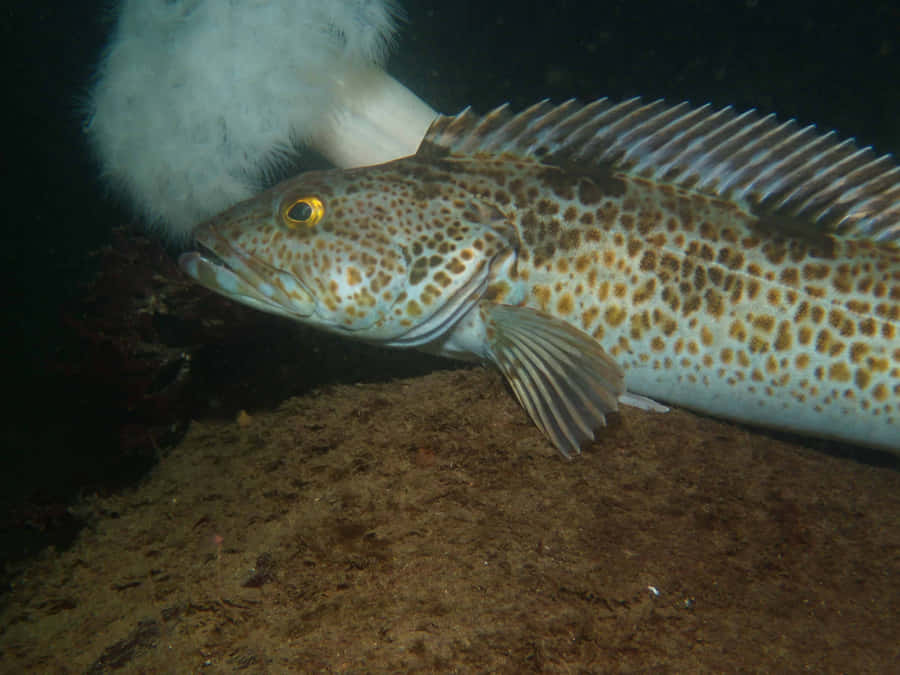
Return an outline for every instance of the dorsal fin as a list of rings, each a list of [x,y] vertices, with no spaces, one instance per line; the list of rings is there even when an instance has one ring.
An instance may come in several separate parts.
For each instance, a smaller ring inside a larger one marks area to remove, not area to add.
[[[711,106],[693,107],[686,103],[670,106],[660,100],[648,103],[636,98],[617,103],[604,98],[586,105],[572,99],[558,106],[545,100],[517,114],[504,105],[481,117],[466,109],[457,115],[440,117],[432,124],[419,152],[461,155],[510,154],[550,164],[612,166],[615,170],[725,198],[745,201],[754,212],[787,217],[810,224],[820,233],[833,233],[855,238],[900,242],[900,168],[891,155],[877,155],[871,147],[860,148],[851,140],[840,141],[833,132],[819,134],[813,126],[802,127],[793,120],[782,122],[754,110],[738,113],[731,107],[714,110]]]

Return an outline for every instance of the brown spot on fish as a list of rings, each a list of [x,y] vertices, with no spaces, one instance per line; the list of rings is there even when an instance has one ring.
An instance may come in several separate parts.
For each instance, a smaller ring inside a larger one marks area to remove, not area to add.
[[[827,278],[829,275],[831,270],[827,265],[821,264],[807,264],[802,269],[802,276],[805,281],[820,280]]]
[[[581,232],[576,229],[571,229],[563,232],[559,237],[559,248],[564,251],[575,250],[581,245]]]
[[[693,295],[686,299],[682,307],[682,312],[684,316],[688,316],[692,313],[696,311],[700,308],[701,302],[700,297],[696,295]]]
[[[722,295],[713,289],[710,288],[705,292],[704,297],[706,304],[706,311],[715,318],[719,318],[725,313],[725,306]]]
[[[558,313],[563,316],[566,316],[572,312],[574,308],[574,301],[571,294],[565,293],[558,300],[556,308]]]
[[[537,300],[540,308],[542,311],[546,311],[549,305],[551,297],[551,292],[548,287],[541,285],[535,285],[532,290],[532,293]]]
[[[650,272],[656,269],[657,253],[652,249],[647,248],[642,255],[639,265],[640,270],[646,272]]]
[[[739,319],[732,322],[729,328],[729,336],[738,341],[743,343],[746,339],[747,333],[744,325]]]
[[[498,303],[502,303],[505,297],[507,296],[511,289],[510,284],[504,281],[499,281],[493,283],[488,286],[483,297],[487,300]]]
[[[559,205],[555,202],[548,199],[543,199],[537,202],[537,212],[542,215],[555,215],[559,210]]]
[[[643,243],[639,239],[635,238],[629,238],[627,245],[627,252],[629,257],[633,258],[640,252],[643,247]]]
[[[651,276],[633,293],[632,300],[633,304],[637,305],[652,299],[655,289],[655,281]]]
[[[589,256],[585,254],[580,254],[575,260],[575,266],[576,272],[582,275],[586,273],[591,264],[591,260]]]
[[[438,270],[434,275],[434,281],[438,283],[441,287],[445,288],[449,287],[452,283],[452,278],[443,270]]]
[[[806,326],[801,326],[798,330],[798,342],[803,345],[807,345],[811,343],[813,334],[813,330]]]
[[[882,383],[880,383],[872,389],[872,396],[879,402],[883,402],[887,400],[889,396],[889,389]]]
[[[818,353],[826,353],[828,352],[832,342],[831,332],[826,329],[821,329],[816,338],[815,348]]]
[[[851,374],[849,368],[844,363],[838,362],[830,365],[828,375],[829,379],[842,382],[848,382],[851,378]]]
[[[410,285],[415,285],[421,282],[428,274],[428,262],[423,258],[417,258],[410,270],[409,277],[408,277]]]
[[[465,265],[457,258],[452,258],[445,267],[449,271],[454,274],[459,274],[463,273],[466,269]]]
[[[759,294],[762,287],[759,282],[754,279],[752,279],[747,282],[746,288],[747,290],[747,297],[751,300],[755,299]]]
[[[605,321],[612,327],[616,327],[622,324],[625,320],[627,316],[627,312],[623,308],[615,306],[609,306],[604,313]]]
[[[749,344],[749,349],[750,353],[766,353],[769,349],[769,342],[760,337],[756,335],[751,337]]]
[[[773,344],[775,350],[780,351],[784,351],[788,350],[792,347],[793,335],[790,322],[782,321],[779,324],[775,340]]]

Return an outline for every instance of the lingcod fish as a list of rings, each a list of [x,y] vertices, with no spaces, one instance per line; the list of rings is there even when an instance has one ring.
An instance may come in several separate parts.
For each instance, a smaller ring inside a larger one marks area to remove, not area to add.
[[[518,114],[503,106],[481,117],[468,110],[435,120],[415,155],[373,167],[305,172],[228,210],[195,229],[196,250],[180,257],[183,270],[202,285],[246,305],[367,342],[489,362],[497,366],[536,425],[565,456],[580,452],[622,402],[653,408],[657,400],[749,424],[900,452],[900,170],[892,158],[805,126],[749,111],[602,99],[590,104],[542,102]]]

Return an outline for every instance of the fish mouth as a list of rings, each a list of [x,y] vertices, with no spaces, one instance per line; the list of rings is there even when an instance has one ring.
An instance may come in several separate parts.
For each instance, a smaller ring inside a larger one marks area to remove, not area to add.
[[[194,237],[196,249],[182,254],[179,258],[179,266],[186,274],[205,287],[231,299],[259,310],[295,319],[308,317],[314,313],[316,305],[315,297],[296,276],[259,260],[232,243],[212,227],[200,227],[195,233]]]

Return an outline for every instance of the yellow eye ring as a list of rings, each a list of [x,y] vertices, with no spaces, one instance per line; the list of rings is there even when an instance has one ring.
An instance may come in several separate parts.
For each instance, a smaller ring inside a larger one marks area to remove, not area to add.
[[[315,226],[323,217],[325,211],[324,204],[318,197],[302,197],[287,203],[282,209],[282,217],[284,221],[289,228],[294,229],[301,225],[311,228]]]

